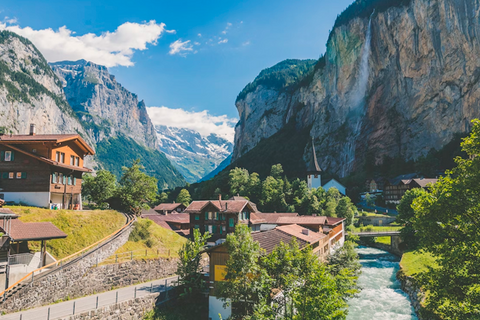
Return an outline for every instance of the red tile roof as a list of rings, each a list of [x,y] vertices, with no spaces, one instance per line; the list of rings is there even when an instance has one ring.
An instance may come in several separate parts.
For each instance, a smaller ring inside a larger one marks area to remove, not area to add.
[[[325,225],[327,220],[327,217],[323,216],[297,216],[295,217],[281,217],[277,219],[277,223],[280,224],[291,224],[310,225]]]
[[[265,250],[267,254],[271,253],[280,243],[290,243],[294,237],[283,232],[279,230],[273,229],[268,231],[252,233],[253,240],[259,243],[261,248]],[[309,244],[305,240],[299,239],[297,241],[301,249]]]
[[[327,235],[318,233],[300,226],[295,224],[291,224],[293,225],[288,225],[280,226],[276,227],[276,229],[296,238],[301,239],[311,244],[316,242],[323,238],[329,237]]]
[[[147,218],[157,223],[160,221],[178,223],[189,223],[190,221],[190,215],[186,213],[180,213],[174,214],[162,215],[157,213],[155,214],[142,214],[142,218]]]
[[[265,223],[272,224],[276,224],[278,219],[282,217],[297,217],[298,215],[298,213],[261,213],[257,212],[256,215],[259,219],[265,220]]]
[[[13,241],[47,240],[52,239],[66,238],[67,235],[51,223],[47,222],[24,223],[17,219],[11,219],[11,227],[9,235]]]
[[[425,188],[430,183],[435,184],[438,180],[439,179],[424,178],[422,179],[413,179],[420,187]]]
[[[333,226],[334,226],[345,220],[345,218],[333,217],[325,217],[327,218],[327,222],[326,225]]]
[[[0,214],[16,214],[13,211],[7,208],[1,208],[0,206]]]
[[[182,203],[162,203],[153,208],[156,211],[172,211],[176,209],[180,206],[184,206],[183,205]]]

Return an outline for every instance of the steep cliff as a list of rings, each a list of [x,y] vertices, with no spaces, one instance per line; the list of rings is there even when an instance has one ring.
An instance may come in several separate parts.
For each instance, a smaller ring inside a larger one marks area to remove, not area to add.
[[[95,141],[99,142],[106,138],[115,137],[122,134],[150,148],[156,148],[157,142],[154,128],[148,115],[143,101],[139,102],[137,96],[126,89],[117,82],[114,75],[109,74],[108,68],[83,60],[73,62],[66,61],[51,63],[51,67],[63,83],[65,94],[70,105]]]
[[[63,91],[61,82],[48,65],[40,52],[26,39],[10,32],[2,31],[0,35],[0,127],[4,127],[7,133],[20,134],[28,134],[30,123],[36,123],[37,133],[67,133],[77,132],[88,141],[91,141],[81,124],[74,115],[73,111],[67,102]]]
[[[250,85],[246,94],[240,94],[236,102],[240,117],[236,132],[233,160],[238,161],[245,154],[263,152],[255,148],[261,141],[275,141],[275,136],[290,130],[290,134],[307,130],[314,139],[321,168],[342,177],[363,168],[367,159],[378,165],[386,157],[400,157],[407,160],[425,155],[431,148],[439,149],[451,141],[456,134],[468,132],[470,119],[480,116],[480,42],[480,1],[432,0],[391,1],[365,0],[356,2],[338,18],[328,40],[326,53],[312,69],[288,86]],[[303,158],[309,160],[310,139],[304,139]],[[275,163],[283,159],[271,159]]]

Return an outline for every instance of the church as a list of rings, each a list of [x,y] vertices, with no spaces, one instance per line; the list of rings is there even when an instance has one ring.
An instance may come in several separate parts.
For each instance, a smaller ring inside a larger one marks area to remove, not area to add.
[[[312,158],[307,168],[307,184],[309,189],[321,187],[326,191],[333,187],[335,187],[342,195],[346,195],[346,187],[339,182],[335,179],[331,179],[326,183],[322,185],[321,176],[322,171],[318,163],[315,149],[313,139],[312,140]]]

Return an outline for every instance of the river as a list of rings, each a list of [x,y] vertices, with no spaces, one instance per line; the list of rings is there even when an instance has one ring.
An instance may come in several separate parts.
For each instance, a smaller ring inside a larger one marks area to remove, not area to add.
[[[359,284],[362,289],[357,298],[349,300],[349,313],[347,317],[348,320],[374,320],[372,319],[384,320],[393,319],[398,320],[417,319],[409,298],[400,288],[400,283],[396,278],[396,274],[399,269],[399,258],[385,251],[373,248],[360,246],[356,250],[359,255],[362,266],[362,273],[359,278]]]

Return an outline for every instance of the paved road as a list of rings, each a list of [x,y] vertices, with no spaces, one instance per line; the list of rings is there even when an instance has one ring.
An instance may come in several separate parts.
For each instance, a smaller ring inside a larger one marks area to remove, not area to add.
[[[35,308],[20,312],[0,316],[0,320],[52,320],[73,315],[74,309],[76,314],[96,309],[97,298],[98,296],[98,308],[116,304],[118,292],[118,303],[132,299],[136,293],[136,297],[142,297],[150,294],[164,291],[166,282],[169,289],[175,284],[177,277],[176,276],[140,284],[110,291],[99,294],[76,299],[47,306]]]

